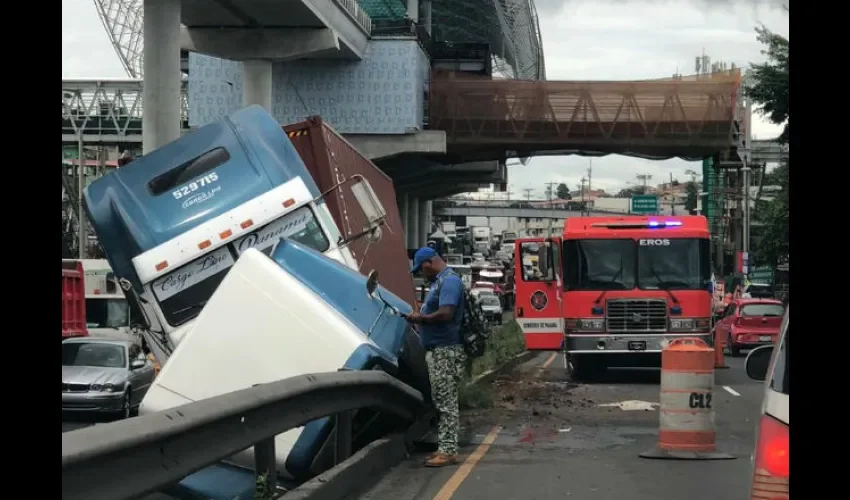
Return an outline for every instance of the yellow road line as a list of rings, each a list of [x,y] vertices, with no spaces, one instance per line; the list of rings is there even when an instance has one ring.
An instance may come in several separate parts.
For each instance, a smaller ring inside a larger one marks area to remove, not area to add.
[[[501,427],[497,425],[492,428],[481,443],[476,449],[455,472],[443,486],[432,500],[450,500],[462,483],[469,475],[473,469],[484,456],[500,432]]]
[[[536,373],[536,377],[540,377],[545,370],[549,367],[556,358],[557,357],[557,353],[553,352],[549,357],[543,364],[539,369],[537,375]]]

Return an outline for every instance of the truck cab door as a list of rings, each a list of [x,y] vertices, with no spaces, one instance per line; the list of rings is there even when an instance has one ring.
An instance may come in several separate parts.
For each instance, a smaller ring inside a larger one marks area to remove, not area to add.
[[[525,238],[515,240],[515,267],[515,299],[514,316],[524,335],[527,350],[561,350],[564,339],[563,318],[561,304],[560,237],[547,240],[543,238]]]

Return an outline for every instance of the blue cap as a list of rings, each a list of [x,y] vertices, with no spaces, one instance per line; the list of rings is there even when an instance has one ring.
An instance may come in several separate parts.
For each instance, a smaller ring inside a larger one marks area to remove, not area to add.
[[[415,274],[415,273],[419,272],[422,263],[434,257],[438,256],[437,252],[433,248],[427,247],[419,248],[414,255],[413,264],[411,268],[411,273]]]

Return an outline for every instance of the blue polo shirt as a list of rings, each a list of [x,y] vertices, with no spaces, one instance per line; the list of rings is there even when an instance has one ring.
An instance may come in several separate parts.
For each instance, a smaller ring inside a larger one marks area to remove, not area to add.
[[[431,314],[437,311],[440,306],[455,306],[455,312],[452,321],[438,324],[419,324],[419,330],[423,345],[428,350],[442,346],[461,345],[460,327],[462,322],[463,312],[463,284],[460,277],[447,268],[438,274],[431,286],[428,294],[420,310],[421,315]],[[439,287],[439,296],[437,293]]]

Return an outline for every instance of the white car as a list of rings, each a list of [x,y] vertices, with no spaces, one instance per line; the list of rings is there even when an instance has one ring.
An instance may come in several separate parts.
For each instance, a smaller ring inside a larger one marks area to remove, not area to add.
[[[789,496],[789,431],[790,425],[789,404],[790,388],[788,363],[789,359],[790,309],[786,309],[777,344],[773,346],[761,346],[751,351],[746,359],[746,372],[750,378],[760,381],[765,380],[765,392],[759,424],[759,430],[753,460],[753,477],[750,498],[769,498],[773,500],[787,500]]]
[[[489,321],[494,322],[500,325],[502,324],[502,318],[503,310],[499,298],[494,294],[482,294],[478,296],[478,298],[485,316]]]

